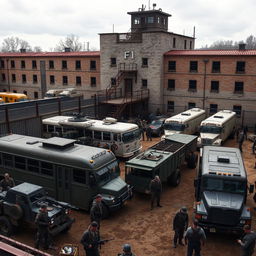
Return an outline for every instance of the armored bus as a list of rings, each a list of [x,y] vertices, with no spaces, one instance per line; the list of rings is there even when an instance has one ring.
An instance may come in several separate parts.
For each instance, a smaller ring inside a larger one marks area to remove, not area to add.
[[[197,177],[195,180],[195,194],[196,198],[195,211],[195,218],[199,221],[199,225],[211,232],[223,231],[234,232],[243,232],[243,225],[251,225],[251,211],[246,204],[248,183],[247,176],[240,151],[236,148],[212,146],[206,146],[201,149],[197,173]],[[250,185],[249,193],[253,193],[253,185]]]
[[[118,162],[114,154],[109,150],[93,147],[75,144],[75,140],[56,137],[45,139],[14,134],[0,138],[0,176],[7,172],[12,175],[16,182],[30,182],[44,187],[52,197],[60,201],[64,201],[82,209],[89,210],[92,202],[96,194],[100,193],[103,195],[104,211],[107,213],[121,207],[125,201],[131,197],[131,189],[119,176],[120,171]]]
[[[170,185],[175,186],[179,185],[181,177],[180,168],[186,158],[189,162],[190,153],[194,152],[196,149],[197,136],[192,135],[180,134],[174,134],[169,136],[168,136],[163,140],[137,156],[130,160],[126,161],[125,168],[125,178],[126,182],[134,187],[134,190],[143,193],[149,193],[149,186],[151,181],[155,175],[159,176],[162,182],[168,182]]]

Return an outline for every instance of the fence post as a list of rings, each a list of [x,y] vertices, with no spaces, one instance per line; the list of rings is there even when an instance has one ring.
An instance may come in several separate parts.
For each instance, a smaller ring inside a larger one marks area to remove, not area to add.
[[[61,114],[61,98],[58,98],[58,112],[60,116]]]
[[[7,131],[10,135],[11,132],[10,127],[9,116],[9,112],[7,106],[5,108],[5,115],[7,127]]]
[[[81,113],[81,96],[79,96],[78,99],[78,112]]]

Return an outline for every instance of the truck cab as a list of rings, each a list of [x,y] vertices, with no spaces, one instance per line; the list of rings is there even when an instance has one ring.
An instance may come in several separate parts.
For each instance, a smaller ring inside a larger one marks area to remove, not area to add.
[[[18,226],[22,222],[34,224],[35,218],[43,204],[47,205],[47,208],[50,225],[50,231],[49,229],[51,235],[56,235],[61,232],[70,229],[75,219],[70,218],[69,214],[71,206],[64,202],[57,201],[52,198],[47,196],[46,192],[43,187],[36,185],[28,183],[23,183],[12,188],[7,191],[0,193],[0,233],[4,235],[10,235],[13,231],[13,226]]]
[[[200,150],[200,154],[197,172],[197,176],[194,183],[195,187],[195,195],[196,199],[195,208],[195,217],[198,221],[200,226],[211,232],[216,232],[220,231],[238,233],[242,233],[244,225],[251,225],[251,212],[246,204],[248,184],[247,177],[240,151],[236,148],[221,147],[215,146],[206,146]],[[250,192],[253,193],[253,184],[250,187]]]

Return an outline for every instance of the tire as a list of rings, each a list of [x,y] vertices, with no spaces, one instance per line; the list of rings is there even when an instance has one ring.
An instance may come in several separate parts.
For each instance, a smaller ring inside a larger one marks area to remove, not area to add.
[[[177,169],[174,173],[174,174],[169,177],[168,182],[170,185],[175,187],[179,185],[181,180],[181,174],[179,169]]]
[[[13,226],[10,221],[6,216],[0,216],[0,234],[1,234],[5,236],[10,236],[13,232]]]
[[[71,223],[69,226],[65,228],[65,229],[61,232],[65,234],[66,233],[71,229],[72,225]]]
[[[23,211],[22,209],[19,205],[15,204],[15,205],[10,206],[10,208],[8,212],[8,214],[12,219],[17,220],[21,219],[23,215]]]

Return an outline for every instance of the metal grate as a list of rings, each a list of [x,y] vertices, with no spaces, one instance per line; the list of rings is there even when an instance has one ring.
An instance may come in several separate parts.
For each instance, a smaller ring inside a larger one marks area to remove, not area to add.
[[[164,140],[155,145],[150,148],[152,149],[164,151],[171,152],[175,152],[179,149],[185,144],[177,142],[176,142],[168,140]]]

